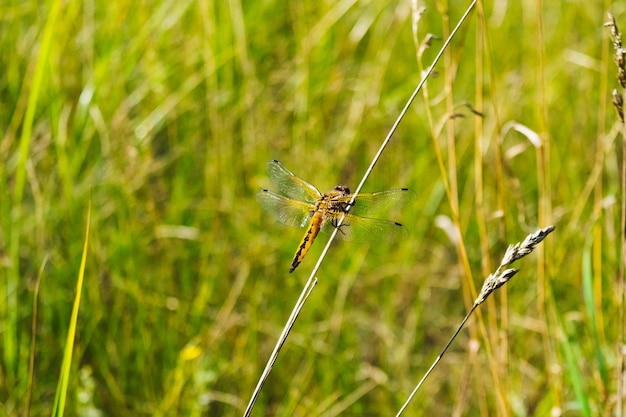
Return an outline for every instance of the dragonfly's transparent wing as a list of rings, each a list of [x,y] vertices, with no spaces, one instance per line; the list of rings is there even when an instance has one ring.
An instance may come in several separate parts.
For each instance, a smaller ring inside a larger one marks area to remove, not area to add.
[[[267,168],[269,176],[276,185],[280,192],[291,198],[310,203],[315,203],[316,200],[321,197],[321,193],[311,184],[295,175],[285,167],[278,160],[273,160],[267,163]]]
[[[384,240],[389,241],[405,239],[408,235],[408,230],[402,224],[392,221],[362,217],[351,214],[347,214],[336,236],[336,239],[353,242],[372,242]],[[326,220],[321,230],[325,234],[333,233],[332,232],[342,214],[336,214]]]
[[[395,189],[372,193],[358,194],[354,205],[350,212],[352,215],[374,215],[386,212],[392,208],[399,208],[408,202],[416,198],[416,193],[413,191],[406,188],[402,188],[398,189]],[[350,197],[349,195],[346,199]]]
[[[268,190],[261,190],[256,194],[256,198],[263,208],[277,218],[280,222],[289,226],[300,227],[306,226],[310,217],[310,212],[314,207],[306,203],[290,199]]]

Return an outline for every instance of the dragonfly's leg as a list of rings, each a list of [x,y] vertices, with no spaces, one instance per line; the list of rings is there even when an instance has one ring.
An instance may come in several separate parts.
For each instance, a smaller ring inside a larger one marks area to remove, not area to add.
[[[340,225],[339,224],[339,218],[336,217],[331,219],[331,225],[334,227],[339,229],[339,232],[345,235],[345,232],[341,229],[344,227],[348,227],[349,225],[348,223],[344,222]]]

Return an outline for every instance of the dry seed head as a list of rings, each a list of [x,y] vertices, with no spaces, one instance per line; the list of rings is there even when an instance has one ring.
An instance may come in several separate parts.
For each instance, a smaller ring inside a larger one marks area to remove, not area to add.
[[[517,269],[507,269],[501,272],[500,269],[531,253],[534,249],[536,245],[543,241],[548,234],[555,230],[555,226],[552,225],[545,228],[540,229],[526,237],[523,242],[519,242],[513,245],[509,245],[502,260],[500,265],[495,273],[489,275],[485,281],[477,298],[474,303],[477,305],[484,302],[490,294],[508,282],[518,271]]]
[[[523,242],[512,245],[508,247],[501,264],[503,266],[508,265],[532,252],[537,244],[544,240],[547,235],[554,231],[555,226],[549,226],[543,229],[540,229],[533,233],[528,235]]]
[[[475,304],[482,304],[486,300],[489,295],[502,286],[508,282],[519,270],[517,269],[507,269],[498,275],[490,274],[488,278],[485,281],[479,295],[475,301]]]
[[[418,57],[422,57],[424,52],[429,48],[431,47],[434,40],[439,40],[440,38],[433,34],[429,33],[425,36],[425,37],[423,41],[421,43],[418,49]]]
[[[610,21],[606,23],[605,22],[605,26],[611,28],[611,35],[613,46],[615,51],[614,56],[614,60],[616,65],[618,69],[617,74],[617,78],[622,88],[626,88],[626,50],[623,46],[621,34],[614,18],[610,13],[608,14]]]
[[[622,122],[624,122],[623,101],[623,96],[615,89],[612,90],[612,95],[613,99],[612,102],[617,111],[619,118]]]
[[[417,0],[412,0],[411,2],[412,12],[412,16],[413,32],[417,34],[417,25],[419,21],[420,21],[422,16],[426,11],[427,10],[425,6],[419,6]]]

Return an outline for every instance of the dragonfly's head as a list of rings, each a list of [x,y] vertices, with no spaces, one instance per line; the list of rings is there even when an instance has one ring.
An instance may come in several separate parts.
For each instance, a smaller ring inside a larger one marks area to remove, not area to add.
[[[338,185],[333,188],[333,191],[335,191],[341,194],[342,197],[347,196],[350,194],[350,191],[348,187],[344,185]]]

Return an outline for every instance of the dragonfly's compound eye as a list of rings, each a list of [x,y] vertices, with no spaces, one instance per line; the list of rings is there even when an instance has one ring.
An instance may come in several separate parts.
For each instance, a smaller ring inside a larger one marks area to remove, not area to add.
[[[334,187],[334,191],[338,191],[339,192],[345,196],[350,194],[350,191],[348,187],[344,185],[339,185]]]

